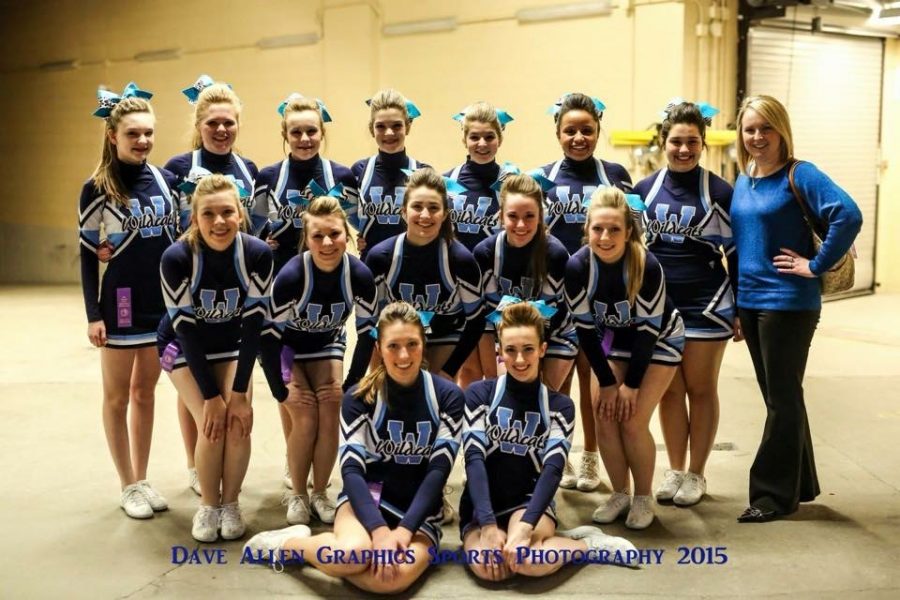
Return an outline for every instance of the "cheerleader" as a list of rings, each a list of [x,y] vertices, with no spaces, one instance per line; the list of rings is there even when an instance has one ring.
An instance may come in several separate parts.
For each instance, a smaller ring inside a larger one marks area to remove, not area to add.
[[[169,160],[165,168],[175,174],[179,181],[181,192],[179,200],[179,217],[181,228],[186,229],[190,222],[190,190],[202,174],[217,173],[232,176],[239,189],[245,208],[252,209],[249,203],[259,169],[252,161],[233,152],[240,128],[241,102],[231,87],[223,83],[215,83],[208,75],[202,75],[192,86],[181,91],[194,106],[192,142],[192,151],[177,155]],[[200,496],[200,486],[194,462],[194,456],[198,435],[193,418],[180,397],[178,403],[179,423],[187,457],[190,488]]]
[[[542,300],[554,314],[548,321],[544,337],[549,345],[542,363],[542,379],[551,390],[559,391],[571,369],[577,350],[577,340],[572,321],[564,301],[564,276],[569,254],[555,237],[548,234],[544,218],[544,197],[540,184],[528,174],[516,174],[505,177],[500,192],[500,209],[502,230],[478,244],[474,254],[482,273],[482,286],[487,310],[497,310],[504,296],[513,296],[522,300]],[[490,378],[497,377],[497,363],[494,352],[496,337],[493,324],[489,321],[479,343],[480,353],[492,359],[485,362],[484,376]]]
[[[301,254],[289,260],[274,281],[272,295],[272,323],[266,328],[263,338],[263,361],[274,385],[273,394],[285,407],[291,421],[290,434],[287,441],[289,470],[296,493],[288,498],[287,520],[290,524],[309,523],[311,510],[324,523],[334,523],[335,506],[325,493],[337,454],[343,359],[346,349],[345,323],[355,306],[357,342],[349,372],[342,388],[348,389],[365,374],[375,341],[369,334],[375,326],[376,289],[371,272],[360,260],[346,252],[350,231],[345,214],[336,198],[327,196],[315,199],[303,214]],[[282,345],[288,352],[292,366],[290,386],[286,388],[280,376]],[[313,463],[315,464],[312,497],[303,493]]]
[[[276,559],[302,555],[306,563],[332,576],[344,578],[364,591],[389,594],[404,591],[424,573],[440,543],[441,533],[441,491],[458,452],[464,405],[462,393],[454,384],[424,370],[425,331],[416,310],[406,302],[391,303],[382,310],[377,327],[377,345],[383,362],[344,396],[341,412],[340,460],[343,485],[333,531],[310,537],[309,527],[300,525],[256,535],[245,545],[244,556]]]
[[[195,456],[201,491],[200,506],[193,519],[192,536],[201,543],[217,540],[219,527],[224,540],[238,539],[246,529],[237,501],[250,458],[250,436],[254,416],[247,394],[253,366],[259,347],[260,331],[268,309],[272,267],[271,252],[264,242],[239,231],[243,223],[243,213],[237,186],[224,176],[215,173],[201,179],[192,195],[191,225],[179,241],[164,253],[161,265],[162,285],[168,313],[159,324],[157,344],[162,364],[194,419],[199,433]]]
[[[544,175],[557,185],[548,192],[548,222],[551,234],[558,238],[571,255],[581,248],[585,219],[585,202],[598,187],[617,187],[628,193],[631,188],[631,178],[623,166],[594,157],[600,131],[600,126],[605,106],[600,100],[580,93],[564,95],[551,109],[555,122],[557,139],[564,154],[563,158],[542,167]],[[566,488],[576,488],[582,491],[592,491],[600,485],[599,462],[591,404],[591,368],[583,350],[575,358],[579,384],[579,408],[584,439],[584,449],[577,477],[568,462],[560,486]]]
[[[359,205],[357,227],[360,235],[357,244],[363,257],[375,244],[403,232],[405,228],[400,215],[406,189],[407,172],[429,166],[406,155],[406,138],[411,128],[412,121],[420,115],[418,108],[394,89],[378,91],[367,103],[370,108],[369,130],[378,148],[378,154],[358,161],[350,168],[358,183]]]
[[[253,233],[264,237],[273,251],[274,271],[276,275],[284,265],[297,254],[303,222],[302,215],[311,200],[334,190],[340,193],[345,205],[354,210],[357,202],[356,180],[347,167],[321,157],[319,153],[325,134],[325,123],[333,121],[322,101],[303,97],[293,93],[277,108],[282,117],[281,130],[283,142],[289,146],[289,157],[261,170],[254,190],[253,213],[268,215],[268,227]]]
[[[520,301],[503,309],[497,326],[501,350],[508,372],[499,378],[476,382],[467,390],[463,440],[467,481],[460,505],[460,530],[466,556],[477,556],[482,560],[467,561],[477,578],[494,581],[506,579],[517,573],[528,576],[543,576],[555,572],[568,561],[530,560],[537,553],[555,552],[563,556],[585,556],[593,553],[635,550],[626,540],[605,535],[597,527],[580,527],[572,532],[558,532],[553,498],[560,480],[574,430],[574,406],[571,398],[550,390],[540,381],[541,361],[547,349],[544,339],[544,318],[536,308]]]
[[[153,95],[130,83],[121,96],[104,90],[97,92],[100,106],[93,114],[105,120],[101,160],[90,178],[83,186],[79,206],[79,232],[82,288],[88,323],[88,338],[92,345],[101,348],[104,432],[122,486],[121,505],[127,515],[133,518],[152,518],[154,511],[167,510],[167,501],[147,482],[147,470],[153,427],[155,386],[160,374],[159,365],[153,350],[156,339],[156,327],[165,310],[159,287],[159,264],[163,252],[174,240],[177,221],[173,175],[146,162],[154,143],[155,115],[147,100]],[[101,282],[98,255],[106,247],[109,262]]]
[[[409,180],[401,211],[408,231],[384,241],[371,248],[366,260],[378,287],[378,298],[381,305],[397,301],[409,302],[418,310],[433,314],[428,335],[427,359],[430,370],[453,378],[463,363],[478,343],[484,329],[484,319],[481,308],[481,275],[474,258],[464,246],[454,239],[446,189],[443,179],[429,167],[414,172]]]
[[[659,414],[670,466],[656,494],[657,500],[669,500],[680,506],[690,506],[700,501],[706,490],[704,469],[713,446],[719,418],[718,376],[727,341],[734,333],[735,310],[733,289],[723,264],[723,255],[733,259],[729,213],[733,189],[725,181],[699,166],[708,120],[718,112],[711,106],[680,102],[668,106],[660,131],[660,142],[665,151],[668,166],[635,185],[635,190],[646,203],[646,233],[648,246],[664,270],[667,293],[684,320],[686,340],[682,362],[660,404]],[[734,265],[729,264],[729,272],[736,273]]]
[[[663,273],[658,261],[643,246],[639,226],[633,223],[625,195],[616,188],[602,188],[593,193],[586,221],[587,245],[570,258],[566,271],[566,298],[576,323],[579,341],[599,382],[599,393],[593,397],[600,453],[613,487],[613,495],[593,515],[594,522],[609,523],[628,510],[626,526],[635,529],[648,528],[654,517],[651,489],[656,450],[648,425],[653,412],[672,379],[680,361],[684,342],[684,326],[678,312],[667,298]],[[600,339],[612,336],[611,348],[606,352]],[[634,480],[634,500],[630,495],[629,472]]]

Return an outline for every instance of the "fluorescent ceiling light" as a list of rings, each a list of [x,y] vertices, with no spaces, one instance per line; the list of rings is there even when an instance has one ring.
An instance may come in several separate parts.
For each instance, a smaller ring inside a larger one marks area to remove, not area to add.
[[[613,8],[607,0],[600,1],[566,4],[552,6],[528,8],[522,9],[516,12],[516,17],[518,21],[523,23],[547,21],[610,15]]]
[[[457,18],[448,18],[399,23],[384,25],[382,29],[383,36],[395,36],[425,33],[430,33],[452,31],[456,29],[458,25]]]
[[[181,48],[168,48],[170,49],[165,49],[141,52],[134,55],[134,59],[140,62],[148,62],[157,61],[172,60],[180,58]]]
[[[72,70],[78,68],[78,60],[73,59],[46,62],[39,65],[39,69],[46,71],[59,71]]]
[[[309,32],[298,34],[292,34],[263,38],[257,41],[256,46],[261,49],[272,49],[290,47],[313,45],[319,42],[321,36],[316,32]]]

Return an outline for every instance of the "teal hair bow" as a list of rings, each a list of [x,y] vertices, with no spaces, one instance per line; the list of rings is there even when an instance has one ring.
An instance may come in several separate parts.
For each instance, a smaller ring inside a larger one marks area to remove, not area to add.
[[[191,104],[195,104],[197,101],[201,92],[206,88],[212,86],[215,82],[209,75],[203,74],[198,77],[198,78],[191,86],[180,91],[187,97],[187,99]]]
[[[552,105],[548,108],[547,113],[555,116],[558,115],[566,98],[572,94],[571,92],[564,94]],[[606,106],[603,101],[596,97],[590,97],[598,113],[600,114],[601,118]]]
[[[121,95],[115,93],[101,88],[97,92],[98,107],[92,114],[97,117],[104,118],[109,117],[114,106],[120,102],[123,98],[135,97],[149,100],[153,95],[151,92],[140,89],[135,82],[130,82],[124,89]]]
[[[426,311],[418,310],[417,313],[421,322],[426,333],[430,333],[430,324],[432,320],[435,315],[435,313],[431,311]],[[378,333],[377,328],[372,328],[369,333],[370,336],[377,340],[378,338]]]
[[[191,169],[187,177],[176,187],[181,191],[189,195],[193,193],[202,178],[214,174],[207,169],[198,166]],[[225,178],[234,183],[238,190],[239,198],[244,199],[250,197],[250,191],[244,188],[244,182],[230,175],[223,175]]]
[[[521,299],[515,296],[509,295],[504,295],[501,299],[496,309],[485,318],[496,326],[501,322],[503,310],[509,306],[525,302]],[[527,301],[528,304],[537,309],[543,319],[549,319],[556,314],[557,309],[547,305],[545,301],[541,300],[535,301]]]
[[[503,165],[497,180],[489,187],[494,191],[499,192],[505,179],[511,175],[517,175],[522,173],[518,166],[511,162],[506,161]],[[545,177],[543,171],[539,168],[529,170],[525,173],[534,179],[540,186],[545,194],[557,184]]]
[[[296,93],[291,93],[284,101],[280,103],[277,109],[278,112],[283,118],[285,109],[290,102],[296,99],[301,99],[305,98],[302,94]],[[331,116],[325,105],[321,100],[317,98],[315,100],[324,123],[328,123],[333,121]]]
[[[345,200],[344,187],[342,183],[338,183],[327,191],[314,180],[311,180],[307,187],[314,198],[324,196],[333,197],[339,199],[340,207],[346,212],[355,205]]]
[[[712,118],[720,112],[717,108],[706,102],[696,102],[692,103],[680,97],[677,97],[670,100],[660,114],[663,119],[667,119],[671,110],[676,106],[683,103],[694,104],[699,110],[704,120],[708,126],[711,125]]]
[[[501,109],[495,109],[496,113],[501,129],[505,129],[506,124],[513,121],[515,119],[509,113]],[[469,107],[466,108],[452,116],[453,119],[461,123],[464,121],[465,115]]]
[[[421,116],[421,112],[417,106],[410,100],[406,100],[405,104],[407,111],[409,119],[413,120]],[[371,106],[372,98],[365,100],[366,106]]]

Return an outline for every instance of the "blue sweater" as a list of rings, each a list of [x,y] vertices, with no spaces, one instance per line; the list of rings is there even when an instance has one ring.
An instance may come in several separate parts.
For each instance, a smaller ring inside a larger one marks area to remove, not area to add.
[[[800,208],[791,191],[788,179],[789,165],[766,177],[752,178],[741,174],[736,181],[730,214],[734,241],[738,259],[738,279],[737,304],[740,308],[778,310],[815,310],[821,307],[820,285],[818,279],[779,273],[773,263],[774,256],[781,254],[780,248],[789,248],[810,259],[809,269],[817,275],[827,271],[848,251],[862,224],[862,214],[853,199],[842,189],[811,163],[803,162],[795,169],[795,183],[812,213],[829,224],[829,230],[818,255],[813,255],[812,239]]]

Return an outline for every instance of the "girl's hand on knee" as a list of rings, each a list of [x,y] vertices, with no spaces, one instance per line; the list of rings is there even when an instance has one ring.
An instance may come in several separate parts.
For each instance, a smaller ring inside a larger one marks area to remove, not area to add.
[[[502,551],[507,539],[506,533],[494,524],[482,527],[480,534],[481,545],[489,551],[485,553],[485,560],[484,569],[491,581],[498,581],[507,577],[509,572],[508,567],[502,559]]]
[[[398,549],[398,542],[393,531],[386,526],[383,526],[376,529],[372,532],[372,543],[375,554],[375,558],[372,560],[371,567],[372,574],[375,579],[383,583],[388,584],[393,582],[397,574],[397,566],[395,560]]]
[[[234,433],[237,425],[241,426],[241,439],[245,439],[249,438],[253,424],[253,414],[252,407],[248,401],[245,393],[232,391],[227,407],[227,414],[226,421],[229,435]]]
[[[225,402],[221,395],[204,401],[203,408],[203,434],[210,442],[215,443],[219,441],[223,436],[227,412],[227,407]]]
[[[518,548],[530,546],[533,529],[533,525],[520,521],[510,527],[507,535],[507,539],[503,549],[503,556],[507,567],[513,572],[517,572],[520,566],[518,562]]]
[[[638,390],[627,386],[624,384],[618,388],[618,396],[616,418],[619,422],[627,421],[635,414],[637,401]]]
[[[615,417],[619,388],[615,385],[600,387],[598,401],[594,411],[601,421],[612,421]]]

